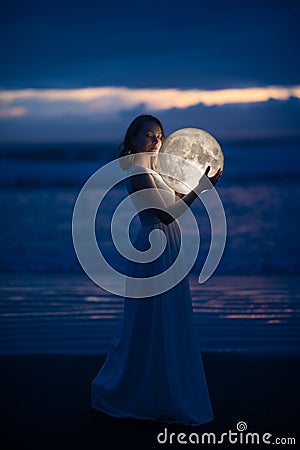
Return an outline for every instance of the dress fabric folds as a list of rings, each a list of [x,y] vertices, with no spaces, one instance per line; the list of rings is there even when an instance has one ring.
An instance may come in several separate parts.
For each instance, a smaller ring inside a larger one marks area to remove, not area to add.
[[[124,316],[110,347],[103,365],[91,385],[92,408],[113,416],[123,418],[133,418],[188,425],[200,425],[213,420],[213,413],[199,346],[196,336],[188,276],[185,276],[182,280],[166,292],[147,298],[124,298]],[[150,209],[139,212],[141,227],[132,244],[141,251],[149,248],[149,233],[154,229],[160,229],[165,234],[167,241],[165,251],[155,260],[148,263],[128,262],[127,273],[135,277],[145,277],[153,276],[167,269],[177,257],[180,244],[180,231],[176,220],[167,226],[159,221]],[[170,204],[170,189],[157,172],[143,168],[152,174],[158,188],[168,191],[167,200]],[[126,180],[128,192],[132,193],[130,177]],[[128,174],[134,174],[135,168],[143,169],[139,166],[132,166]],[[175,203],[175,194],[172,190],[173,199]]]

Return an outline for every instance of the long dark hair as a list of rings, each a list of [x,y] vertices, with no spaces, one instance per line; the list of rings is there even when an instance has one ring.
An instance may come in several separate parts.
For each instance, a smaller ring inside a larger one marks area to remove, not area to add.
[[[134,148],[132,140],[139,132],[145,122],[153,122],[157,124],[160,128],[162,133],[162,143],[165,138],[164,130],[160,120],[155,117],[151,115],[144,115],[140,115],[135,118],[130,124],[125,135],[124,141],[120,144],[119,149],[120,151],[118,157],[121,158],[128,155],[134,154]],[[128,170],[131,164],[130,159],[131,158],[127,158],[120,161],[120,165],[123,170]]]

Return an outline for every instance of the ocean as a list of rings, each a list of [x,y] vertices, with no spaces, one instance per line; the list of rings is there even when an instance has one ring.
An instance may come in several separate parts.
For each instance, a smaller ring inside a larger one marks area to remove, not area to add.
[[[122,298],[106,292],[92,282],[83,271],[77,259],[72,242],[72,214],[76,199],[86,180],[98,169],[117,157],[118,149],[115,143],[83,143],[40,144],[0,145],[1,170],[0,187],[1,211],[1,253],[0,257],[1,289],[1,308],[0,313],[1,335],[0,354],[47,353],[105,353],[122,316]],[[224,174],[217,187],[227,218],[227,240],[224,255],[214,275],[203,285],[197,284],[197,277],[205,259],[210,243],[210,225],[205,209],[198,199],[192,206],[201,233],[201,246],[198,258],[190,274],[191,291],[200,346],[206,351],[247,351],[300,352],[299,319],[300,315],[299,294],[300,215],[298,210],[300,191],[300,140],[291,139],[267,139],[221,143],[225,158]],[[124,186],[118,185],[109,193],[110,197],[103,204],[99,212],[105,224],[100,243],[116,268],[120,269],[123,263],[114,249],[109,233],[109,221],[114,208],[126,194]]]

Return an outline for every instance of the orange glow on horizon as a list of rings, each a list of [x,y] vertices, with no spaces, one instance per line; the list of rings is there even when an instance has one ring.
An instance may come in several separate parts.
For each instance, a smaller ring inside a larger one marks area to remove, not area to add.
[[[200,90],[196,89],[184,90],[172,88],[168,89],[133,89],[125,87],[103,87],[72,89],[35,89],[3,90],[0,94],[0,117],[18,117],[26,115],[30,110],[30,100],[39,101],[43,107],[43,103],[57,103],[58,112],[64,111],[63,102],[73,103],[76,108],[80,104],[86,107],[85,113],[104,112],[108,111],[115,112],[132,108],[142,104],[148,108],[156,111],[174,108],[182,109],[201,104],[208,106],[222,106],[228,104],[243,104],[261,102],[266,102],[272,99],[284,101],[292,97],[300,99],[300,86],[286,87],[272,86],[257,87],[211,90]],[[26,108],[17,104],[20,101],[29,103]]]

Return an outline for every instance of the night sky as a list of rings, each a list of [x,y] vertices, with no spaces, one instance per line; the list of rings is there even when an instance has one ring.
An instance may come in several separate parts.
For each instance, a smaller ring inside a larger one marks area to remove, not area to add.
[[[202,128],[223,139],[299,136],[300,108],[299,7],[297,1],[190,1],[137,2],[89,1],[81,2],[53,0],[48,4],[40,1],[11,1],[1,4],[0,52],[1,56],[0,81],[0,141],[96,141],[119,140],[124,133],[129,122],[140,113],[152,113],[162,120],[168,133],[182,127],[191,126]]]

